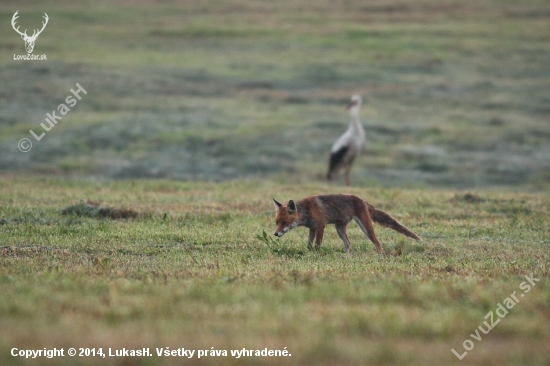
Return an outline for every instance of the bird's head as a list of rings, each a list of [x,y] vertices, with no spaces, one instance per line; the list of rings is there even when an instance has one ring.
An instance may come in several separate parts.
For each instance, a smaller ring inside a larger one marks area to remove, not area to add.
[[[349,109],[353,109],[351,108],[357,107],[357,109],[361,106],[362,102],[361,96],[357,94],[356,94],[352,96],[350,102],[347,107]]]

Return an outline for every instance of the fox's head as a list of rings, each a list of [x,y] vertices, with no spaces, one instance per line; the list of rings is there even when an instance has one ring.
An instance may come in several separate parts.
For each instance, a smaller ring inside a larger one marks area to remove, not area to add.
[[[285,233],[299,225],[298,224],[298,213],[296,205],[294,201],[291,199],[286,207],[274,199],[273,200],[275,205],[276,215],[276,224],[277,226],[274,235],[278,237],[282,237]]]

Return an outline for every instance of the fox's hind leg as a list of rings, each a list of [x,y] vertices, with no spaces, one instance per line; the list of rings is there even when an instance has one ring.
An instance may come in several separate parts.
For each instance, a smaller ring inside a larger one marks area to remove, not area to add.
[[[374,230],[371,219],[367,212],[362,212],[360,217],[353,217],[364,233],[374,244],[378,253],[383,253],[381,245],[377,239]]]
[[[349,251],[350,246],[350,242],[346,231],[347,225],[335,225],[337,233],[344,243],[344,251],[347,252]]]

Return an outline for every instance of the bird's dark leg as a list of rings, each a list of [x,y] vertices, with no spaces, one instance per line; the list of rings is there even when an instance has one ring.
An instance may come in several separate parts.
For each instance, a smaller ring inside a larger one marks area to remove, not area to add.
[[[345,182],[347,186],[351,186],[349,176],[351,168],[351,165],[347,165],[345,168],[345,174],[344,172],[345,178]]]

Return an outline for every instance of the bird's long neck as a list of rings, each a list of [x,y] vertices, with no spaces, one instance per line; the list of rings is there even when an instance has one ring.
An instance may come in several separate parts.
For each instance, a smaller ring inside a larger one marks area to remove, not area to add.
[[[350,112],[351,119],[349,128],[355,133],[353,134],[364,135],[364,131],[361,123],[359,117],[359,108],[357,107],[353,107]]]

